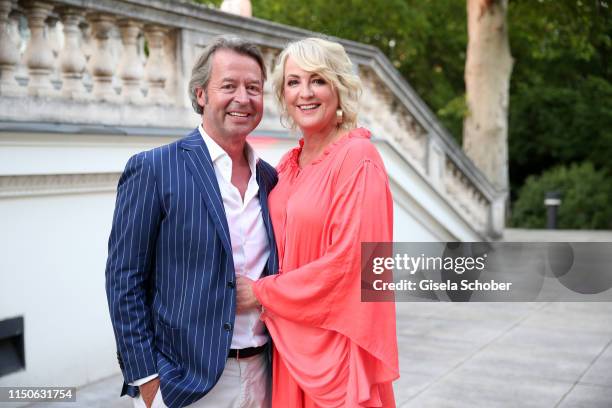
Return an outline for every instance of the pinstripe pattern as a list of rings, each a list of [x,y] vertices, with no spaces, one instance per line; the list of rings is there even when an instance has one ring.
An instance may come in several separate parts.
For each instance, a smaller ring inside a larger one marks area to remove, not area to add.
[[[199,399],[213,387],[222,373],[230,345],[235,315],[235,290],[227,285],[235,279],[229,231],[220,192],[209,153],[199,131],[196,129],[185,138],[177,142],[133,156],[128,162],[119,182],[106,271],[106,287],[110,312],[116,339],[119,360],[126,383],[157,373],[160,377],[162,395],[167,406],[172,408],[185,406]],[[270,254],[264,274],[276,273],[278,261],[267,202],[267,194],[277,181],[276,171],[261,159],[257,164],[257,177],[262,214],[270,243]],[[136,388],[124,385],[123,392],[135,396]]]

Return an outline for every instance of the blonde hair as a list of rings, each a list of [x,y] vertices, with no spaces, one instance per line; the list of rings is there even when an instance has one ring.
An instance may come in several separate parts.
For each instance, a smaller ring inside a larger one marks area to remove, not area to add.
[[[331,84],[333,90],[337,90],[340,108],[343,113],[343,119],[340,127],[347,129],[356,128],[359,102],[362,87],[360,79],[354,72],[352,63],[343,46],[339,43],[311,37],[290,43],[280,54],[273,75],[273,83],[276,99],[280,109],[281,117],[293,130],[296,126],[288,113],[284,100],[284,68],[288,57],[292,58],[300,68],[308,72],[315,73],[319,75]]]

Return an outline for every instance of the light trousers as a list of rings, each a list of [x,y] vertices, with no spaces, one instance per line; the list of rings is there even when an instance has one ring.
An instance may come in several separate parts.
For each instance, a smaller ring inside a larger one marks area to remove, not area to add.
[[[193,408],[270,408],[271,394],[271,384],[270,371],[265,353],[247,358],[228,358],[223,372],[219,380],[209,393],[199,400],[187,407]],[[152,408],[167,408],[163,401],[160,388],[158,390],[151,407]],[[147,408],[143,399],[141,395],[133,399],[134,408]]]

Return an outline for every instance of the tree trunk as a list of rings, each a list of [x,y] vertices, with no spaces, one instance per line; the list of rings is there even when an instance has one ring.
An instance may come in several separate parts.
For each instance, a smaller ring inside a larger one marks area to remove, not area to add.
[[[498,189],[507,193],[508,189],[508,150],[507,145],[509,85],[513,62],[510,52],[506,20],[507,0],[467,0],[468,30],[469,38],[465,71],[466,94],[468,114],[464,121],[463,136],[463,149],[476,165]]]

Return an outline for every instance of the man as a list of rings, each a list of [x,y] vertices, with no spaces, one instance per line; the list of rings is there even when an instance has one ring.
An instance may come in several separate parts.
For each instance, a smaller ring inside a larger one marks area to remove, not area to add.
[[[263,112],[263,86],[266,76],[263,58],[255,46],[239,38],[222,36],[214,39],[194,66],[189,86],[192,105],[202,117],[201,126],[177,142],[135,155],[128,162],[119,182],[106,271],[107,296],[118,349],[118,357],[125,381],[122,393],[132,396],[136,407],[264,407],[269,405],[269,377],[265,349],[268,339],[256,302],[237,300],[236,275],[254,278],[276,272],[277,256],[267,205],[267,195],[276,182],[276,173],[270,165],[258,159],[244,139],[260,122]]]

